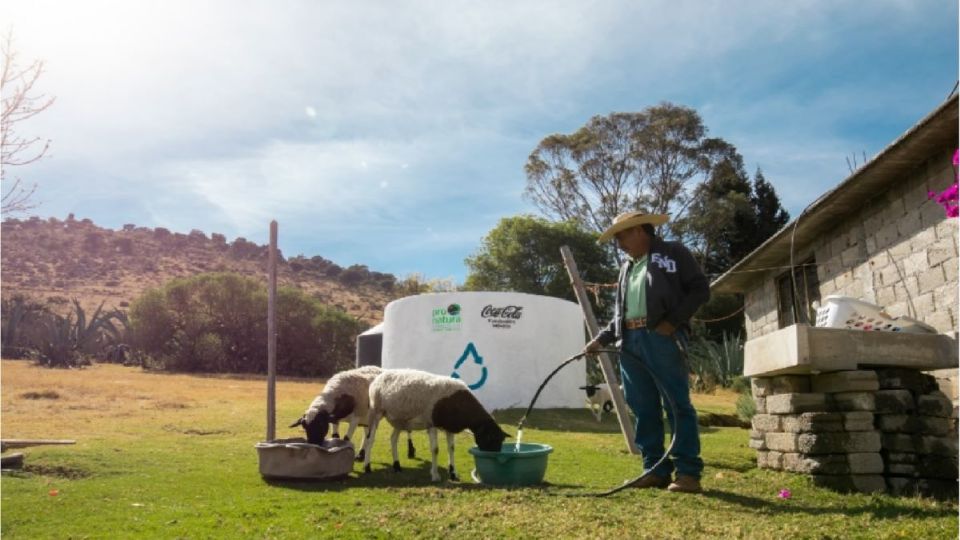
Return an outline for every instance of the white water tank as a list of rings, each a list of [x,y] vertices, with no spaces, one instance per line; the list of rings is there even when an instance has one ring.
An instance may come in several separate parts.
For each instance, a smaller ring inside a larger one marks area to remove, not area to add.
[[[510,292],[455,292],[418,295],[395,300],[386,306],[383,327],[382,368],[411,368],[461,378],[488,410],[527,407],[540,384],[564,360],[581,351],[586,341],[581,309],[576,303],[552,297]],[[578,388],[586,383],[585,359],[569,365],[554,376],[537,401],[536,408],[568,408],[584,406],[584,393]]]

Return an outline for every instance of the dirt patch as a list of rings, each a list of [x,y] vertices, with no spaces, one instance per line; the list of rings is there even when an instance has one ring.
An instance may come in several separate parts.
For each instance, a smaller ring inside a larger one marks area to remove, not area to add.
[[[187,409],[193,406],[184,403],[178,402],[159,402],[154,405],[158,409]]]
[[[706,412],[698,413],[698,425],[706,427],[710,426],[717,427],[736,427],[748,429],[751,427],[750,422],[742,420],[738,416],[731,414],[721,414]]]
[[[161,427],[165,431],[178,433],[187,435],[206,436],[210,435],[231,434],[232,432],[228,430],[218,429],[209,429],[183,428],[171,425],[165,425]]]
[[[45,399],[49,399],[53,400],[60,399],[60,394],[53,390],[39,391],[41,392],[33,391],[25,392],[20,394],[20,398],[34,400]]]
[[[32,464],[25,464],[22,470],[24,472],[36,475],[43,476],[70,479],[80,479],[92,476],[90,472],[79,468],[56,465]]]

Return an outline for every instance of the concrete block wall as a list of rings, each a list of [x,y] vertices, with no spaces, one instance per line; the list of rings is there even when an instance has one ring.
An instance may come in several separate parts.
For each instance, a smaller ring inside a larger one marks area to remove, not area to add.
[[[923,321],[943,333],[956,335],[958,322],[958,219],[946,219],[941,207],[927,198],[927,192],[944,190],[953,180],[952,149],[944,149],[889,190],[868,200],[858,209],[852,209],[849,217],[796,254],[794,259],[802,261],[813,255],[817,263],[821,298],[834,294],[849,296],[882,306],[893,316],[906,315]],[[772,271],[757,280],[757,287],[745,293],[747,338],[751,339],[778,330],[776,279],[786,269]]]
[[[919,493],[938,496],[957,497],[957,421],[951,401],[938,390],[933,377],[914,370],[899,368],[886,368],[875,370],[855,370],[809,375],[789,375],[753,378],[751,387],[758,413],[753,418],[749,445],[757,451],[757,466],[810,475],[816,484],[845,491],[880,492],[908,495]]]
[[[956,178],[952,163],[953,149],[945,149],[916,169],[893,188],[867,201],[829,232],[823,235],[796,255],[794,259],[802,261],[813,255],[817,263],[821,298],[834,294],[853,297],[884,307],[891,316],[905,315],[925,322],[941,333],[958,337],[958,269],[960,265],[958,227],[958,219],[945,217],[943,209],[927,197],[928,191],[940,192]],[[757,280],[757,287],[745,293],[745,321],[748,340],[779,330],[775,278],[785,270],[776,270]],[[933,371],[942,392],[952,399],[956,408],[960,402],[958,369]]]

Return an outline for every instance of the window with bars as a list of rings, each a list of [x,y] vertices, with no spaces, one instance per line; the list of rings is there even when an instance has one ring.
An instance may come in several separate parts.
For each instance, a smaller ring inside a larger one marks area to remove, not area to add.
[[[816,312],[813,304],[820,301],[819,281],[814,257],[794,267],[792,273],[788,271],[776,278],[778,301],[778,317],[779,327],[783,328],[798,323],[812,324],[816,319]]]

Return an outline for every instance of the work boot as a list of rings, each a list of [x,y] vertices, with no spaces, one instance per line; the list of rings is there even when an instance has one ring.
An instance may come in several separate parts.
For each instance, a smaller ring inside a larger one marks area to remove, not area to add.
[[[669,477],[663,477],[652,473],[642,478],[630,487],[641,489],[655,488],[660,489],[666,488],[670,482]]]
[[[692,476],[684,475],[677,475],[676,479],[667,488],[670,492],[693,493],[701,493],[702,491],[701,485],[699,479]]]

